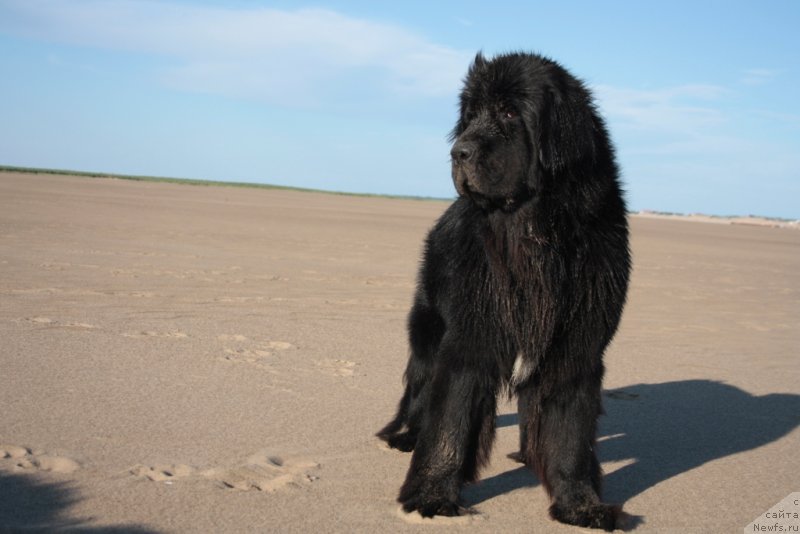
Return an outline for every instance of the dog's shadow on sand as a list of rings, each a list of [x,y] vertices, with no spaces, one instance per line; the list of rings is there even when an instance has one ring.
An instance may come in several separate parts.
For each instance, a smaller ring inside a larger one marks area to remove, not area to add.
[[[52,532],[61,531],[88,534],[102,533],[107,534],[156,534],[156,531],[137,525],[120,525],[90,526],[92,519],[77,518],[66,512],[82,499],[77,488],[70,482],[49,482],[29,474],[14,473],[6,470],[0,470],[0,532]]]
[[[665,480],[716,459],[753,449],[777,440],[790,432],[800,424],[800,394],[773,394],[755,396],[733,386],[709,380],[687,380],[655,384],[638,384],[603,392],[606,415],[600,418],[598,453],[601,462],[633,460],[629,464],[605,476],[603,485],[604,501],[622,503]],[[471,506],[520,488],[538,486],[538,480],[525,466],[491,477],[465,489],[462,495],[466,504]],[[497,417],[497,427],[514,426],[518,424],[517,414],[505,414]]]

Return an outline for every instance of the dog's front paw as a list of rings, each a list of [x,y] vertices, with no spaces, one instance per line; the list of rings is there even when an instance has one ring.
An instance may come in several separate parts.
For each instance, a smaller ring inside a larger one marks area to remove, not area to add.
[[[423,517],[468,515],[475,512],[458,504],[458,486],[455,482],[412,479],[406,481],[397,500],[402,504],[403,510],[408,513],[418,511]]]
[[[410,513],[417,511],[421,516],[429,518],[436,516],[445,516],[450,517],[474,514],[474,510],[462,506],[456,502],[442,499],[427,500],[419,496],[414,496],[404,501],[399,499],[405,512]]]
[[[618,520],[622,513],[621,506],[601,503],[583,506],[566,507],[555,503],[550,506],[550,514],[552,518],[560,522],[578,526],[612,531],[620,526]]]

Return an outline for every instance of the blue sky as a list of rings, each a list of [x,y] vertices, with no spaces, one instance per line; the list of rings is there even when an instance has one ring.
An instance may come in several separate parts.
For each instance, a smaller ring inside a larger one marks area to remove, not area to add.
[[[334,1],[314,3],[279,1],[0,0],[0,164],[132,174],[271,183],[342,191],[452,197],[447,136],[455,120],[457,96],[467,66],[478,49],[488,55],[511,50],[539,51],[561,62],[592,88],[615,140],[631,209],[800,218],[800,36],[800,2],[794,1],[519,1]]]

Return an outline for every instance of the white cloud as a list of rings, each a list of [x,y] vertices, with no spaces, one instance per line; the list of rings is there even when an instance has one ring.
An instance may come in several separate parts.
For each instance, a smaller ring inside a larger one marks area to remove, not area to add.
[[[599,107],[606,118],[619,151],[623,174],[630,185],[632,205],[636,210],[656,206],[673,211],[709,211],[713,213],[764,213],[792,213],[788,206],[774,206],[773,191],[768,192],[761,186],[766,179],[782,191],[792,191],[800,159],[786,142],[768,136],[778,117],[768,116],[766,112],[754,113],[742,105],[743,97],[739,92],[719,86],[690,84],[649,90],[602,86],[594,87]],[[783,121],[791,125],[792,116],[780,114]]]
[[[351,17],[325,9],[284,10],[261,8],[200,7],[186,4],[127,0],[13,0],[0,7],[0,30],[56,42],[150,54],[167,58],[175,64],[163,73],[163,79],[173,87],[263,99],[278,104],[301,105],[341,97],[354,80],[364,80],[363,93],[391,93],[427,97],[450,96],[457,92],[461,78],[472,54],[433,43],[424,37],[399,26]]]
[[[720,86],[697,84],[686,85],[650,90],[619,88],[603,85],[594,88],[598,103],[604,114],[624,128],[633,130],[654,132],[685,137],[694,137],[710,127],[717,126],[725,121],[724,114],[713,104],[728,91]]]
[[[742,72],[742,78],[740,79],[740,83],[746,85],[755,86],[766,85],[773,81],[778,75],[780,72],[772,69],[757,68],[759,69],[748,69]]]

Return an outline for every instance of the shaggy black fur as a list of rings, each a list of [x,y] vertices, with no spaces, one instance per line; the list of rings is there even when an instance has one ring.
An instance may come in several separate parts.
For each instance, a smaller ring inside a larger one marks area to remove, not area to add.
[[[533,468],[551,497],[550,517],[565,523],[614,530],[621,508],[600,501],[601,472],[595,452],[596,421],[601,412],[602,356],[620,321],[630,272],[626,211],[611,143],[586,87],[558,64],[537,54],[511,53],[487,60],[479,53],[470,67],[460,99],[460,116],[452,134],[452,176],[459,195],[428,235],[409,327],[411,354],[405,375],[406,387],[396,417],[377,434],[392,447],[414,453],[398,499],[406,511],[418,510],[423,516],[467,513],[459,504],[460,487],[477,478],[478,470],[488,461],[495,430],[496,396],[505,389],[518,396],[521,449],[513,457]]]

